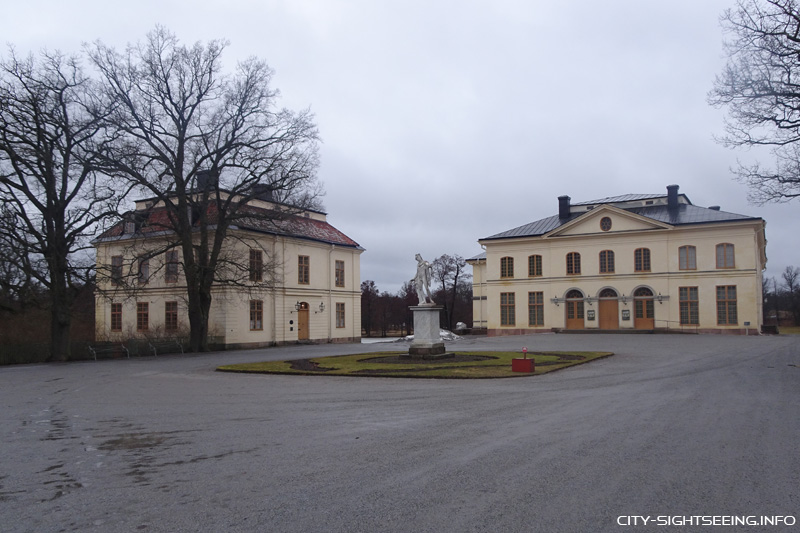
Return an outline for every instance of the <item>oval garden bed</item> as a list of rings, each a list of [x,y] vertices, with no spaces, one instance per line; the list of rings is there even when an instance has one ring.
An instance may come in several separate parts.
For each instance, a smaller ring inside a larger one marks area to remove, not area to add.
[[[518,377],[537,375],[592,361],[614,355],[610,352],[528,352],[527,357],[535,361],[535,373],[511,372],[511,359],[523,357],[519,352],[455,352],[453,357],[445,359],[425,360],[401,358],[402,352],[380,352],[363,354],[312,358],[219,366],[216,370],[227,372],[374,377],[449,378],[454,379]]]

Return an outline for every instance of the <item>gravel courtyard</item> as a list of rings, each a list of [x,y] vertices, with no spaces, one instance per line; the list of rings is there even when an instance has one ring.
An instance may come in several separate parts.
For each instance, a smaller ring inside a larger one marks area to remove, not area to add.
[[[540,335],[496,338],[470,337],[447,344],[449,350],[604,350],[616,352],[612,357],[543,376],[469,381],[228,374],[213,371],[220,364],[399,349],[396,344],[294,346],[262,350],[0,368],[0,438],[0,529],[4,532],[180,532],[385,532],[663,531],[665,527],[618,525],[622,516],[798,516],[800,505],[800,336],[733,337],[714,335]],[[730,527],[715,531],[783,531],[800,527]]]

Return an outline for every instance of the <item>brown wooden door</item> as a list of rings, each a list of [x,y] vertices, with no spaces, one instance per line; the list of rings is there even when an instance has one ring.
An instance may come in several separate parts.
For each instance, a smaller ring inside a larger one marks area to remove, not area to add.
[[[650,330],[654,329],[654,300],[651,298],[647,299],[634,299],[634,325],[635,329],[645,329]]]
[[[584,303],[582,300],[578,301],[568,301],[566,303],[566,329],[584,329]]]
[[[614,299],[599,299],[599,329],[608,330],[614,330],[619,329],[619,315],[618,300]]]
[[[302,303],[301,308],[298,312],[298,340],[309,340],[309,309],[307,303]]]

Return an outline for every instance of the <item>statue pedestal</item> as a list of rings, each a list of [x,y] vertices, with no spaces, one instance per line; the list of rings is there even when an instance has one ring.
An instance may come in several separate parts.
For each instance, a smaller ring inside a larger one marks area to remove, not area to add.
[[[440,312],[442,308],[429,303],[428,305],[412,306],[409,308],[413,311],[414,321],[414,339],[409,349],[409,353],[400,356],[406,358],[429,359],[437,359],[441,358],[454,357],[454,354],[445,353],[445,347],[444,343],[441,339],[440,328]]]

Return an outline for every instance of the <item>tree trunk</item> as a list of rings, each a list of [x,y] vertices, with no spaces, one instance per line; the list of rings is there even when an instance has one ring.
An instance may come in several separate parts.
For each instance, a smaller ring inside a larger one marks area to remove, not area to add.
[[[212,299],[210,293],[205,293],[202,291],[195,291],[189,290],[188,307],[188,312],[190,327],[189,349],[193,352],[203,352],[209,350],[208,340],[209,326],[209,313]]]
[[[189,352],[197,352],[208,351],[208,315],[199,309],[192,309],[191,306],[188,312],[189,317],[190,327]]]
[[[70,355],[70,334],[72,303],[70,296],[67,275],[68,264],[66,260],[67,254],[65,250],[57,245],[65,242],[62,235],[50,236],[50,241],[56,243],[52,246],[56,251],[51,255],[45,254],[48,266],[50,281],[51,331],[51,343],[49,360],[60,362],[67,361]]]
[[[61,362],[68,361],[70,354],[70,335],[71,319],[69,311],[63,304],[57,304],[54,298],[51,304],[51,347],[49,361]]]

